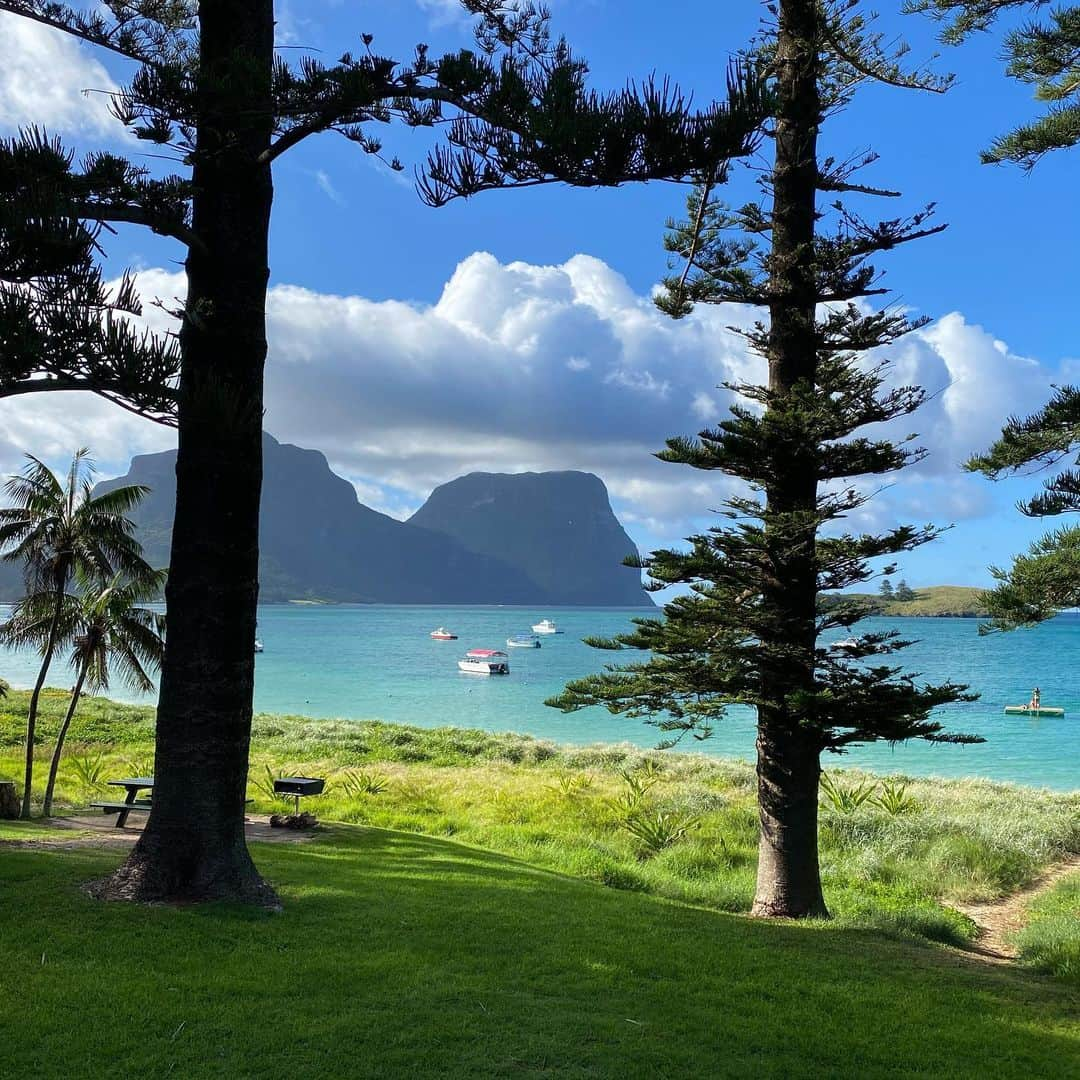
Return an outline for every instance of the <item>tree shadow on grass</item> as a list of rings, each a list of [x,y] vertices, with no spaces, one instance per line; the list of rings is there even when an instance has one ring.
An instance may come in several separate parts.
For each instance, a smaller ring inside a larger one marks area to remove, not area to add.
[[[104,853],[36,851],[0,852],[0,926],[21,914],[17,932],[0,940],[0,963],[24,997],[0,1019],[0,1040],[35,1077],[72,1075],[55,1063],[79,1061],[79,1076],[110,1076],[135,1070],[184,1076],[505,1076],[510,1075],[808,1077],[1068,1075],[1080,1057],[1076,994],[1026,973],[987,969],[947,951],[825,925],[767,924],[563,877],[502,856],[431,837],[336,826],[311,845],[259,845],[256,860],[281,893],[286,911],[277,917],[221,905],[169,910],[92,902],[76,884],[109,868]]]

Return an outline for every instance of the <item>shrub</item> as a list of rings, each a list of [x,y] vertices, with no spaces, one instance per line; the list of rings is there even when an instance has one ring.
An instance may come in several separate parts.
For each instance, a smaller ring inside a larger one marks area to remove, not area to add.
[[[874,804],[891,816],[896,816],[913,811],[917,805],[916,801],[907,794],[907,784],[901,781],[883,780],[879,794],[873,800]]]
[[[827,773],[823,773],[820,782],[820,789],[830,807],[836,812],[847,815],[852,814],[872,797],[875,785],[869,781],[860,781],[849,786],[844,785],[830,777]]]
[[[651,810],[637,810],[627,815],[622,822],[622,827],[641,842],[647,855],[655,854],[679,842],[690,832],[700,828],[700,819],[675,812],[670,812]]]
[[[385,775],[364,770],[347,770],[334,779],[334,783],[340,786],[347,796],[354,798],[370,795],[377,795],[386,791],[389,785],[389,780]]]

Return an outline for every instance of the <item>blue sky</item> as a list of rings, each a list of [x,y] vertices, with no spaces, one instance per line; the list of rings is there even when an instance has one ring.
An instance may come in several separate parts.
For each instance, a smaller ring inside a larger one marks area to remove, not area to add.
[[[608,482],[616,509],[641,547],[672,543],[704,524],[725,490],[711,478],[648,460],[666,434],[691,433],[725,407],[714,385],[733,372],[753,372],[722,327],[749,317],[744,311],[712,311],[677,326],[652,313],[647,297],[667,266],[661,244],[665,217],[681,212],[685,191],[666,184],[601,191],[541,190],[491,193],[438,210],[424,208],[409,184],[337,137],[326,136],[303,145],[276,165],[267,429],[283,440],[321,448],[367,503],[401,516],[419,504],[430,487],[468,469],[591,468]],[[1080,232],[1075,205],[1076,154],[1048,159],[1031,174],[979,165],[978,150],[1032,113],[1030,91],[1003,78],[998,35],[981,37],[962,49],[941,50],[925,18],[887,14],[880,28],[909,40],[914,60],[941,52],[937,70],[956,72],[958,85],[944,97],[873,88],[825,129],[827,148],[842,156],[872,148],[882,157],[865,179],[904,191],[905,198],[878,211],[884,217],[934,201],[947,233],[903,249],[881,264],[902,303],[939,321],[896,354],[904,376],[921,378],[937,397],[913,423],[933,453],[927,466],[890,486],[859,525],[878,526],[909,519],[957,523],[944,540],[905,559],[901,567],[912,584],[985,583],[987,563],[1002,562],[1043,528],[1018,516],[1012,505],[1031,483],[994,484],[959,473],[958,462],[991,439],[1007,412],[1037,407],[1053,380],[1069,379],[1080,362],[1074,263]],[[653,73],[670,75],[702,104],[721,91],[728,53],[745,43],[764,11],[757,3],[674,2],[661,6],[641,0],[555,0],[554,25],[590,63],[596,86],[612,88]],[[0,129],[43,120],[77,146],[124,145],[122,132],[102,114],[102,96],[80,97],[78,90],[123,81],[124,66],[2,16],[0,49],[17,60],[0,79]],[[376,50],[403,58],[422,40],[436,53],[469,43],[469,29],[453,0],[390,0],[368,3],[293,0],[279,5],[279,43],[318,49],[330,60],[372,31]],[[0,403],[0,465],[7,471],[23,447],[60,460],[75,433],[97,448],[103,471],[122,470],[130,453],[168,446],[169,435],[89,401]],[[124,229],[110,246],[110,268],[144,267],[143,294],[167,298],[180,291],[176,244]],[[385,144],[409,164],[422,160],[429,136],[386,131]],[[732,200],[750,193],[745,175],[732,186]]]

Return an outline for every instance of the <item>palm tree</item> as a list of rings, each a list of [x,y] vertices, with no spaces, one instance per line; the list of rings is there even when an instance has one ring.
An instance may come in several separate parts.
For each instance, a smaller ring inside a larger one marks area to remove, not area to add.
[[[56,739],[44,796],[43,815],[51,816],[54,788],[65,739],[84,689],[99,693],[109,690],[111,669],[116,671],[128,687],[147,693],[155,687],[152,676],[160,670],[164,649],[165,618],[163,614],[138,605],[161,596],[168,572],[155,570],[137,581],[124,581],[118,573],[109,582],[81,581],[79,596],[66,596],[56,634],[57,646],[68,641],[72,646],[70,664],[77,674],[66,713]],[[38,593],[18,604],[9,621],[0,628],[0,641],[13,646],[46,646],[52,618],[52,597]]]
[[[110,580],[117,571],[134,581],[143,579],[150,570],[133,535],[134,525],[126,516],[150,490],[142,486],[126,486],[95,497],[92,485],[94,471],[87,448],[76,451],[64,484],[42,462],[30,454],[21,475],[10,477],[4,488],[13,505],[0,509],[0,551],[4,560],[23,562],[29,595],[47,595],[52,601],[42,653],[42,662],[28,708],[24,782],[21,817],[30,818],[34,739],[39,698],[58,642],[58,633],[68,589],[77,572],[86,579]]]

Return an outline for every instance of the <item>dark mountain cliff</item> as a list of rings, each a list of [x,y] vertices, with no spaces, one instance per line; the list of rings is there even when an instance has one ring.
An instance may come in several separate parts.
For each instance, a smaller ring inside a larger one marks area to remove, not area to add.
[[[634,547],[611,512],[603,482],[585,473],[563,473],[465,477],[439,488],[410,522],[402,522],[361,505],[351,484],[331,471],[323,453],[281,443],[264,433],[264,484],[261,513],[260,599],[267,601],[314,598],[343,602],[557,605],[628,605],[649,603],[635,572],[618,564]],[[134,457],[127,475],[97,485],[99,491],[139,482],[152,490],[133,516],[149,562],[158,568],[168,564],[175,495],[175,451]],[[19,568],[0,562],[0,600],[16,600],[22,591]]]
[[[529,603],[536,591],[531,581],[517,569],[480,557],[449,541],[418,530],[360,504],[352,485],[331,471],[323,453],[281,443],[264,434],[264,483],[261,514],[260,598],[267,601],[314,597],[340,601],[406,603]],[[138,482],[153,488],[136,515],[139,534],[153,565],[167,565],[175,495],[175,451],[135,457],[127,476],[100,485],[103,489]]]
[[[510,474],[472,473],[438,487],[408,522],[452,538],[468,550],[522,567],[555,605],[651,605],[649,595],[642,589],[639,571],[621,565],[626,556],[637,550],[613,513],[604,484],[597,476],[582,471]]]

